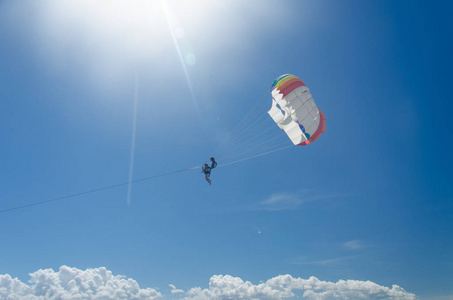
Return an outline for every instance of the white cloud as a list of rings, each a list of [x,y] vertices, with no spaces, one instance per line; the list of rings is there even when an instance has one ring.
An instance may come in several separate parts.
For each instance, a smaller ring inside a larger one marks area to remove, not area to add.
[[[171,293],[173,294],[184,293],[184,291],[180,289],[177,289],[175,285],[171,284],[168,285],[171,287]]]
[[[329,259],[317,260],[310,260],[304,257],[299,257],[294,259],[292,263],[294,264],[303,265],[314,265],[327,266],[336,264],[341,263],[347,261],[356,257],[357,256],[346,256],[342,257],[338,257]]]
[[[336,282],[321,281],[315,277],[310,277],[309,279],[295,278],[290,275],[280,275],[256,285],[237,277],[226,275],[213,275],[210,280],[208,288],[204,289],[197,287],[189,289],[186,293],[170,283],[171,295],[167,295],[169,299],[192,299],[196,300],[211,299],[264,299],[271,300],[286,299],[296,297],[306,299],[416,299],[415,295],[407,292],[401,287],[394,285],[390,288],[369,281],[347,280],[340,280]],[[149,300],[161,298],[166,298],[166,296],[152,288],[141,289],[135,280],[122,276],[114,275],[104,267],[84,270],[62,266],[57,273],[51,269],[39,270],[30,274],[31,278],[28,285],[15,278],[8,275],[0,275],[0,299],[10,300],[23,299],[27,300],[62,299],[145,299]]]
[[[342,244],[343,247],[350,250],[358,250],[366,247],[366,246],[362,241],[358,240],[350,240],[352,241],[348,241]]]
[[[402,288],[396,285],[391,288],[385,287],[369,281],[345,280],[341,280],[335,283],[331,282],[321,281],[315,277],[310,277],[308,280],[300,278],[294,278],[290,275],[281,275],[268,280],[264,283],[255,285],[248,281],[244,281],[240,278],[227,275],[218,275],[211,277],[208,289],[192,288],[186,294],[188,299],[280,299],[291,298],[296,296],[295,292],[299,291],[301,297],[308,299],[416,299],[415,295],[407,292]]]
[[[275,193],[265,200],[261,202],[261,209],[266,210],[276,211],[283,210],[288,210],[297,209],[303,202],[301,198],[293,194],[289,193]]]
[[[160,298],[162,294],[151,288],[141,289],[136,281],[132,279],[117,275],[113,275],[112,272],[103,267],[85,270],[81,270],[65,266],[61,266],[58,273],[51,269],[39,270],[30,274],[30,285],[25,284],[16,278],[11,278],[9,274],[4,275],[0,275],[0,299],[5,299],[9,300],[18,299],[38,300],[51,299],[153,299]]]
[[[271,194],[269,197],[259,203],[257,209],[261,210],[274,211],[291,210],[295,210],[300,209],[302,205],[307,203],[321,200],[325,200],[343,198],[348,196],[341,194],[317,194],[312,191],[308,190],[302,190],[294,193],[284,192]]]

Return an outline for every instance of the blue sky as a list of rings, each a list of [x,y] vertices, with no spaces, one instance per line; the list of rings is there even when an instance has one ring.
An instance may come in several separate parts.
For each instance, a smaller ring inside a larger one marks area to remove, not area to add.
[[[137,281],[141,288],[154,288],[168,300],[184,294],[171,294],[169,284],[186,291],[196,286],[206,290],[213,275],[228,275],[257,284],[283,274],[305,279],[314,276],[322,281],[357,280],[391,288],[395,284],[423,299],[448,299],[453,296],[452,174],[452,133],[450,91],[452,46],[449,40],[452,6],[446,1],[425,2],[417,1],[188,1],[183,4],[170,0],[165,7],[157,1],[110,2],[68,1],[0,1],[0,99],[1,210],[118,184],[138,179],[202,165],[245,116],[250,113],[240,129],[246,133],[253,121],[266,113],[271,104],[270,87],[275,78],[288,72],[302,78],[327,118],[327,132],[316,142],[304,147],[294,147],[213,170],[212,187],[196,169],[133,184],[129,204],[126,186],[0,214],[0,272],[26,283],[34,271],[65,266],[83,270],[102,267]],[[286,137],[277,128],[260,138],[260,142],[274,137],[284,143]],[[249,146],[251,156],[265,152],[264,148]],[[251,126],[249,138],[259,133],[259,128]],[[240,157],[227,151],[232,161]],[[270,117],[262,124],[273,125]]]

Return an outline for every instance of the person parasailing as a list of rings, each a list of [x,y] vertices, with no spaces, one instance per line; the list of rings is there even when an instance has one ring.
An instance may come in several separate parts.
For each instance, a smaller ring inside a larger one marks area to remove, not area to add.
[[[212,169],[216,168],[217,164],[217,162],[216,162],[214,157],[212,157],[210,158],[211,162],[211,169]]]
[[[211,169],[211,167],[206,163],[205,163],[202,168],[202,173],[206,174],[205,175],[205,178],[207,182],[211,185],[211,181],[209,177],[210,177]]]

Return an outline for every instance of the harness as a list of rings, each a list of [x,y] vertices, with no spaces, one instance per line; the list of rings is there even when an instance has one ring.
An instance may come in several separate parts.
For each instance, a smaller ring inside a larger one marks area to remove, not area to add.
[[[209,174],[209,176],[211,172],[211,168],[208,166],[203,166],[202,170],[204,171],[204,174]]]

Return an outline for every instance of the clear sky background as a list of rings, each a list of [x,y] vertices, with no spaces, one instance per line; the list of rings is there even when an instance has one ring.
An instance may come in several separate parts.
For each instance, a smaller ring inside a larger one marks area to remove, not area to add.
[[[49,269],[62,273],[67,266],[82,271],[102,268],[135,281],[153,297],[174,298],[212,296],[209,283],[223,275],[235,285],[242,280],[258,286],[287,273],[293,280],[314,277],[325,283],[348,279],[389,288],[396,284],[405,290],[403,296],[427,299],[450,299],[453,295],[453,202],[451,97],[452,5],[449,1],[194,1],[123,1],[20,1],[4,0],[0,2],[0,210],[7,209],[202,165],[249,112],[250,117],[239,127],[244,131],[271,106],[270,86],[275,78],[288,72],[301,78],[309,87],[316,102],[327,118],[327,132],[311,145],[291,148],[214,169],[210,187],[199,170],[191,170],[36,206],[0,213],[0,274],[33,287],[29,273]],[[259,137],[247,157],[265,152],[260,143],[290,142],[278,128]],[[240,158],[223,147],[228,163]],[[250,128],[248,139],[260,133],[259,128]],[[197,286],[202,292],[186,293]],[[218,157],[219,166],[227,162]],[[262,122],[272,125],[270,117]]]

